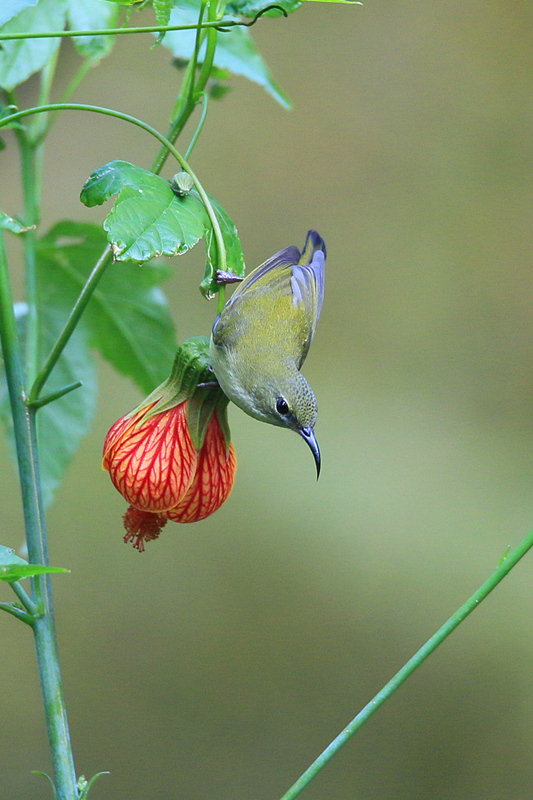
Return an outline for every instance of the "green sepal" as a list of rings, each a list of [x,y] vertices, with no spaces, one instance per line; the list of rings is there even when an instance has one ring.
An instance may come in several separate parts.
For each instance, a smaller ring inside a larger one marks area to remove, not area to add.
[[[230,434],[226,410],[229,400],[218,386],[207,386],[205,387],[198,387],[193,396],[189,399],[187,407],[187,421],[189,430],[195,449],[199,452],[203,445],[210,420],[215,410],[224,435],[227,450],[229,450]]]
[[[206,383],[215,380],[210,368],[209,345],[208,337],[200,336],[188,339],[178,348],[170,377],[159,386],[136,408],[127,416],[131,417],[147,406],[156,404],[139,420],[143,422],[155,415],[171,409],[193,396],[199,383]]]
[[[187,424],[194,447],[199,452],[203,445],[210,420],[215,410],[225,441],[228,452],[231,439],[227,415],[228,399],[217,384],[211,365],[209,349],[210,341],[208,337],[200,336],[188,339],[178,348],[170,377],[158,387],[138,406],[127,416],[132,417],[143,409],[152,406],[138,421],[139,426],[155,415],[163,413],[187,400]]]

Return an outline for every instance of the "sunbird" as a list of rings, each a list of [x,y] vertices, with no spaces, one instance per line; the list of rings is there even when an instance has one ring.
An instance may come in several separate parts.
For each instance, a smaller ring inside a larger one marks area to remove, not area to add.
[[[317,414],[317,402],[312,389],[300,370],[309,350],[315,332],[323,301],[326,249],[324,241],[316,231],[309,230],[302,253],[296,246],[290,246],[277,253],[255,269],[239,285],[214,322],[210,347],[212,368],[219,384],[226,396],[249,415],[262,421],[298,432],[308,444],[314,456],[318,479],[321,463],[320,451],[314,432]]]

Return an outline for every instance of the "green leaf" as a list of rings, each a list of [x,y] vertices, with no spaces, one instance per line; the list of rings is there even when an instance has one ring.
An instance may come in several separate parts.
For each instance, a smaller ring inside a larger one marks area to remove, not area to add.
[[[173,4],[173,0],[152,0],[155,14],[158,25],[167,26],[169,22],[170,14]],[[160,32],[157,37],[154,47],[162,42],[166,32]]]
[[[80,793],[79,800],[87,800],[89,792],[96,780],[101,776],[111,774],[107,771],[103,771],[96,774],[88,781],[85,780],[84,776],[80,776],[78,783],[78,789]]]
[[[128,162],[119,160],[115,160],[108,163],[93,172],[81,190],[80,199],[84,205],[91,207],[102,204],[114,195],[119,193],[123,187],[128,186],[138,189],[140,184],[144,178],[145,173],[157,179],[154,174]],[[164,180],[159,177],[159,181]]]
[[[160,255],[180,255],[193,247],[202,237],[208,228],[205,209],[197,197],[191,194],[179,197],[173,192],[168,181],[150,172],[123,161],[113,161],[93,173],[82,189],[81,200],[85,205],[92,206],[101,203],[118,192],[118,197],[104,224],[116,261],[131,260],[140,264]]]
[[[142,391],[148,394],[168,376],[177,348],[175,330],[165,297],[158,285],[169,277],[170,270],[161,263],[145,264],[141,270],[135,263],[117,263],[108,268],[97,287],[82,318],[82,323],[87,329],[90,343],[120,372],[133,379]],[[106,244],[106,237],[102,229],[95,225],[64,221],[55,225],[39,243],[38,250],[43,270],[59,278],[70,303],[74,302]]]
[[[29,563],[22,558],[16,555],[15,551],[13,549],[3,545],[0,545],[0,566],[11,565],[26,565]]]
[[[247,18],[255,18],[259,12],[271,5],[276,5],[281,7],[288,15],[302,6],[302,0],[233,0],[226,5],[227,12],[234,13]],[[283,15],[281,11],[277,9],[271,9],[263,15],[265,16],[274,17]]]
[[[12,582],[37,575],[49,573],[69,572],[69,569],[30,564],[25,560],[16,555],[15,551],[5,546],[0,545],[0,581]]]
[[[56,573],[67,573],[71,571],[64,568],[55,568],[46,566],[27,564],[26,566],[10,565],[0,566],[0,581],[13,582],[43,574]]]
[[[0,229],[5,229],[17,234],[25,232],[36,226],[27,227],[23,226],[20,222],[0,211]]]
[[[290,102],[270,72],[257,50],[249,31],[243,28],[235,27],[225,32],[219,32],[213,65],[219,68],[228,70],[237,75],[241,75],[260,85],[285,108],[291,108]],[[167,33],[162,44],[169,48],[175,57],[190,59],[194,51],[196,31],[172,31]],[[180,0],[179,7],[172,10],[170,17],[170,25],[196,24],[199,12],[199,0]],[[200,51],[198,61],[202,63],[205,53],[205,42]]]
[[[227,270],[243,278],[245,274],[245,265],[243,252],[236,226],[220,203],[213,198],[209,197],[216,214],[221,230],[226,250],[227,262]],[[200,286],[200,290],[205,297],[210,298],[219,291],[220,287],[215,281],[215,271],[220,268],[216,243],[212,227],[206,237],[207,260],[205,274]]]
[[[51,786],[53,793],[54,800],[58,800],[57,792],[55,786],[55,785],[52,779],[48,774],[41,771],[34,770],[31,774],[32,774],[47,778]]]
[[[38,0],[2,0],[2,4],[0,10],[0,26],[4,24],[18,14],[24,9],[30,6],[33,6],[37,4]]]
[[[165,26],[169,25],[169,20],[171,11],[173,4],[173,0],[153,0],[153,6],[157,22],[158,25]]]
[[[43,39],[30,39],[6,41],[2,43],[2,50],[0,50],[0,86],[7,90],[11,90],[24,81],[31,75],[42,68],[51,58],[61,43],[59,38]],[[11,33],[20,32],[27,33],[63,30],[65,22],[66,0],[39,0],[36,5],[26,7],[2,27],[2,33]]]
[[[70,30],[96,30],[116,27],[119,13],[119,7],[105,0],[68,0],[68,18]],[[109,54],[115,44],[115,36],[103,35],[95,36],[74,37],[74,43],[76,48],[83,57],[91,59],[95,62]]]

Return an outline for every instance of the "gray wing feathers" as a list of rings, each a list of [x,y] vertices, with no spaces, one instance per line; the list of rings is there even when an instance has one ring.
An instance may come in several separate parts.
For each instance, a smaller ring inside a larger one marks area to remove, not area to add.
[[[324,241],[316,231],[310,230],[307,235],[303,250],[300,256],[298,265],[292,268],[293,276],[291,284],[295,304],[302,301],[306,294],[309,300],[308,307],[313,310],[313,334],[322,309],[324,290],[326,246]]]

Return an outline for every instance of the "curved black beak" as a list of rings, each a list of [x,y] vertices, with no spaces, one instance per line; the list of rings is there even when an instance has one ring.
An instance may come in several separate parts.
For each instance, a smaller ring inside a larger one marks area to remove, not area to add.
[[[321,465],[321,458],[320,451],[313,428],[307,427],[299,429],[299,432],[310,448],[313,454],[315,460],[317,473],[317,481],[319,477]]]

